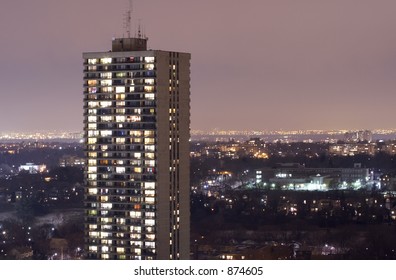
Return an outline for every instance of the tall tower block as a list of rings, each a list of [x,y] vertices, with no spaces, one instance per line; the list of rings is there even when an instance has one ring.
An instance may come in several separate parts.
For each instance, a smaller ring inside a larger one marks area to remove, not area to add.
[[[157,50],[147,50],[147,38],[117,38],[112,41],[112,52],[91,52],[83,54],[84,66],[84,133],[86,160],[85,179],[85,231],[86,257],[92,259],[188,259],[190,250],[189,161],[190,117],[190,54],[186,53]]]

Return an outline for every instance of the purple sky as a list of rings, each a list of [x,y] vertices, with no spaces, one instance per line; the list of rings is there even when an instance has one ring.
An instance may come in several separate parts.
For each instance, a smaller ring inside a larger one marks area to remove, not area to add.
[[[192,53],[191,97],[192,129],[276,130],[281,129],[353,129],[396,128],[396,31],[396,0],[333,0],[329,1],[307,0],[249,0],[245,1],[211,0],[190,1],[182,0],[134,0],[134,26],[140,17],[152,49],[183,51]],[[0,83],[0,131],[70,130],[77,131],[82,130],[82,52],[110,50],[111,38],[123,35],[123,14],[128,6],[128,0],[0,0]]]

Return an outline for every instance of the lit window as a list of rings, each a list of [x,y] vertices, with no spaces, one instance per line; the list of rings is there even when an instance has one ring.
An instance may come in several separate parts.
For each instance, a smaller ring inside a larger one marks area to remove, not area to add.
[[[145,148],[146,151],[155,151],[155,146],[153,145],[146,145]]]
[[[102,203],[102,208],[105,209],[112,209],[112,203]]]
[[[88,122],[96,122],[97,119],[96,116],[88,116]]]
[[[110,64],[112,62],[112,58],[101,58],[100,61],[101,64]]]
[[[96,86],[97,84],[97,80],[88,80],[88,86]]]
[[[125,94],[116,94],[116,100],[125,100]]]
[[[144,185],[145,189],[155,189],[155,182],[145,182]]]
[[[144,59],[145,63],[154,63],[155,59],[155,57],[145,57]]]
[[[88,190],[88,194],[91,195],[96,195],[97,193],[97,189],[95,188],[89,188]]]
[[[144,141],[145,144],[154,144],[155,143],[155,139],[153,138],[145,138]]]
[[[109,93],[113,92],[113,88],[111,87],[103,87],[102,90],[103,93]]]
[[[93,252],[97,252],[97,246],[89,246],[89,251]]]
[[[101,73],[100,76],[102,78],[107,79],[111,79],[112,77],[112,73],[110,72],[103,72],[105,73]]]
[[[109,122],[113,121],[113,117],[111,116],[101,116],[100,118],[102,122]]]
[[[151,159],[155,159],[155,154],[153,153],[146,153],[146,158]]]
[[[155,198],[153,197],[146,197],[145,200],[146,204],[154,204],[155,200]]]
[[[155,80],[153,79],[146,79],[144,80],[145,84],[152,85],[156,84],[155,83]]]
[[[91,59],[88,59],[88,64],[95,64],[99,61],[95,58]]]
[[[135,116],[128,116],[127,118],[127,122],[140,122],[141,120],[141,116],[136,115],[138,116],[133,115]]]
[[[152,100],[156,99],[155,98],[155,95],[153,94],[145,94],[145,99]]]
[[[154,64],[145,64],[145,70],[154,70]]]
[[[116,122],[125,122],[125,116],[116,116]]]
[[[116,143],[119,144],[124,144],[125,142],[125,138],[116,138]]]
[[[116,89],[116,93],[125,93],[125,87],[119,86],[117,86]]]
[[[97,140],[96,138],[88,138],[88,144],[94,144],[98,141]]]
[[[112,134],[112,131],[110,130],[102,130],[104,131],[100,131],[100,135],[104,137],[109,136],[113,135]]]
[[[125,77],[127,76],[125,72],[118,72],[117,74],[116,72],[116,77],[120,78]]]
[[[100,103],[100,107],[103,108],[109,107],[113,104],[112,103],[111,101],[101,101]]]
[[[98,136],[99,132],[100,131],[93,130],[89,130],[88,133],[88,137],[97,136]]]
[[[153,190],[145,190],[145,196],[148,197],[154,197],[155,195],[155,191]]]
[[[116,173],[125,173],[126,169],[125,167],[116,167]]]
[[[145,92],[149,92],[149,93],[154,91],[154,86],[144,86],[144,90]]]
[[[142,135],[142,131],[130,131],[130,135],[136,137],[141,137]]]
[[[98,102],[94,101],[89,101],[88,104],[89,109],[90,108],[94,108],[98,106]]]
[[[142,214],[141,212],[135,211],[131,211],[130,213],[130,217],[133,218],[141,218]]]
[[[145,246],[148,248],[155,248],[155,242],[145,242]]]
[[[104,80],[101,80],[100,83],[102,86],[111,86],[112,84],[112,80],[108,79]]]

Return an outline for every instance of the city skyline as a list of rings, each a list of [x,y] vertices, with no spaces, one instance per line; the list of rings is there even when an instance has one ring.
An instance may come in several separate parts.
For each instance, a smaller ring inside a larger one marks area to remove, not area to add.
[[[164,2],[135,0],[132,29],[136,30],[140,18],[142,29],[149,38],[149,48],[173,49],[178,41],[175,51],[185,50],[192,53],[192,130],[212,130],[217,127],[226,130],[260,130],[353,129],[394,128],[391,103],[396,100],[393,91],[394,85],[396,37],[392,33],[396,20],[392,13],[396,4],[390,1],[332,1],[328,3],[284,1],[251,1],[245,7],[238,3],[201,1],[197,3],[178,0]],[[102,50],[108,46],[111,38],[123,36],[123,16],[128,6],[127,0],[112,1],[110,10],[108,1],[59,1],[39,0],[18,2],[6,1],[1,4],[1,31],[3,38],[0,68],[3,83],[0,122],[1,131],[82,130],[81,87],[81,52]]]

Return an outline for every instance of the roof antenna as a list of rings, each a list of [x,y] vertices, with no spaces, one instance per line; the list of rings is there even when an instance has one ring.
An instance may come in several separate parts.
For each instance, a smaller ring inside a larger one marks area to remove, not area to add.
[[[138,30],[138,38],[142,38],[141,25],[141,19],[139,19]]]
[[[131,23],[133,8],[133,1],[131,0],[129,0],[129,6],[127,12],[125,13],[124,24],[124,28],[126,32],[127,36],[127,38],[130,38],[131,36]]]

